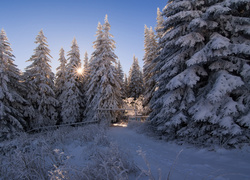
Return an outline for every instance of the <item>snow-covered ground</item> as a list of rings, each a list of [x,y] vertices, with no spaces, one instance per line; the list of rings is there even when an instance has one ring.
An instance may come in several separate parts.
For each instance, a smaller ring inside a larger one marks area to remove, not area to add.
[[[62,127],[58,129],[34,134],[21,134],[18,138],[8,141],[0,142],[0,180],[24,180],[28,179],[37,180],[62,180],[66,179],[75,180],[97,179],[104,180],[108,179],[112,180],[119,179],[127,179],[127,174],[136,170],[133,161],[127,153],[122,150],[115,144],[111,142],[107,136],[107,129],[102,127],[104,125],[88,125],[81,127]]]
[[[219,149],[216,151],[209,151],[205,149],[198,149],[184,145],[180,146],[173,143],[169,143],[143,134],[137,133],[138,128],[132,129],[128,127],[111,127],[106,130],[97,125],[90,125],[85,127],[67,127],[56,130],[35,134],[24,134],[18,138],[13,140],[0,143],[0,180],[11,179],[11,180],[18,179],[44,179],[59,180],[68,179],[72,180],[89,179],[128,179],[135,180],[157,179],[182,180],[208,180],[212,179],[219,180],[250,180],[250,147],[246,147],[241,150],[227,150]]]
[[[161,178],[166,180],[170,171],[170,179],[177,180],[208,180],[212,179],[219,180],[250,180],[250,149],[248,146],[242,150],[229,150],[219,149],[216,151],[209,151],[205,149],[198,149],[184,145],[180,146],[172,143],[168,143],[162,140],[158,140],[154,138],[151,138],[143,134],[138,134],[134,130],[124,127],[111,127],[108,133],[112,140],[117,143],[119,147],[129,152],[133,157],[136,164],[140,169],[144,169],[149,174],[150,170],[153,178],[157,179],[161,173]],[[140,179],[147,179],[149,178],[142,175]],[[145,158],[148,163],[144,162]],[[148,168],[147,164],[151,167]],[[143,159],[143,154],[145,155]]]

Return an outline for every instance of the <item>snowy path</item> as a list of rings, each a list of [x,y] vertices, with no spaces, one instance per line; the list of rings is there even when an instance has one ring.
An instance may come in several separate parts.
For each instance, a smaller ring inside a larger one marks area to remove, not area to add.
[[[148,169],[142,157],[138,155],[137,151],[140,149],[146,153],[146,158],[150,165],[153,176],[157,179],[158,177],[158,169],[161,168],[162,179],[167,179],[168,173],[172,166],[170,180],[207,180],[211,179],[220,180],[250,180],[250,148],[243,150],[245,151],[235,150],[228,151],[224,150],[220,150],[216,152],[212,152],[205,150],[201,150],[184,146],[180,146],[151,138],[145,135],[139,134],[129,128],[119,127],[111,127],[108,133],[112,140],[117,143],[119,147],[129,152],[132,156],[138,167],[148,170]],[[176,163],[173,167],[172,165],[179,152],[180,154]],[[145,177],[139,179],[149,179]]]

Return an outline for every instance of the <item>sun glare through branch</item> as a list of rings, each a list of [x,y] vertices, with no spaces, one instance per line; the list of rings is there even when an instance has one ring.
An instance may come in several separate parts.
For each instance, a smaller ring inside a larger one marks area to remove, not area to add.
[[[78,76],[79,75],[83,75],[83,68],[78,68],[77,71]]]

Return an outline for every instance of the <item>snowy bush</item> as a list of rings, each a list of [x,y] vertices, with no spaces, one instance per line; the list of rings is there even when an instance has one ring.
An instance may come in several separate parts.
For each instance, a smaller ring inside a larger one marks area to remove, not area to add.
[[[127,179],[127,174],[133,170],[134,166],[128,154],[120,150],[115,144],[111,143],[106,133],[106,129],[99,125],[90,125],[83,127],[63,127],[53,131],[48,131],[30,135],[23,133],[20,137],[10,141],[0,142],[0,179],[36,179],[40,180],[47,179],[57,180],[62,179],[107,179],[108,176],[111,179]]]
[[[138,155],[141,156],[141,157],[144,161],[145,165],[146,163],[147,169],[143,169],[139,168],[140,169],[140,173],[137,178],[138,180],[140,177],[147,176],[149,180],[154,180],[156,179],[155,177],[155,173],[154,175],[151,169],[150,164],[147,159],[146,157],[146,153],[147,152],[143,151],[140,147],[139,150],[137,150]],[[158,177],[157,179],[160,180],[161,180],[161,169],[158,169]],[[169,180],[169,179],[170,178],[166,179]]]
[[[81,127],[70,127],[72,126],[63,127],[53,132],[47,133],[48,138],[50,138],[52,142],[52,138],[54,138],[54,142],[60,143],[63,144],[69,143],[73,141],[77,141],[81,144],[85,144],[83,143],[94,141],[95,138],[101,134],[104,134],[105,132],[105,131],[104,127],[96,125],[87,125],[89,126]],[[51,133],[53,134],[51,135],[50,133]]]
[[[8,148],[9,152],[5,152],[5,156],[2,157],[0,170],[1,178],[4,179],[47,179],[47,170],[53,168],[52,163],[59,164],[59,159],[53,151],[52,146],[46,142],[46,139],[42,138],[38,140],[31,138],[26,139],[19,138],[19,144],[13,145],[15,144],[10,144]],[[1,147],[4,148],[6,147]]]
[[[143,96],[141,96],[135,100],[133,99],[135,98],[127,98],[123,100],[124,107],[128,109],[136,109],[138,114],[142,114],[143,112],[143,105],[142,107]],[[135,115],[135,111],[131,110],[130,111],[126,111],[126,115]]]
[[[179,152],[171,165],[170,169],[168,173],[167,178],[163,178],[162,175],[162,170],[159,168],[157,173],[152,171],[151,166],[148,160],[146,155],[146,151],[143,151],[141,147],[139,147],[139,149],[137,151],[138,155],[144,160],[144,164],[145,163],[147,168],[146,169],[137,167],[140,169],[140,173],[137,178],[137,180],[142,177],[145,176],[147,176],[149,180],[153,180],[157,179],[160,180],[165,179],[169,180],[172,179],[172,175],[175,167],[179,158],[180,154],[182,153],[183,149],[179,151]]]
[[[113,180],[128,179],[128,173],[131,172],[135,171],[134,165],[131,160],[131,159],[128,154],[120,150],[117,145],[111,143],[108,147],[100,147],[96,149],[91,157],[91,162],[87,167],[83,169],[83,173],[87,179],[98,179],[102,180],[111,179]]]

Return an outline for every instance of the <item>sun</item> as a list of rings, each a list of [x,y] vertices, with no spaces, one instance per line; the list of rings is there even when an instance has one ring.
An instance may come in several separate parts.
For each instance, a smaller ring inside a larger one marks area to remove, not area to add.
[[[78,68],[77,70],[77,74],[80,75],[84,74],[83,73],[83,69],[82,68]]]

